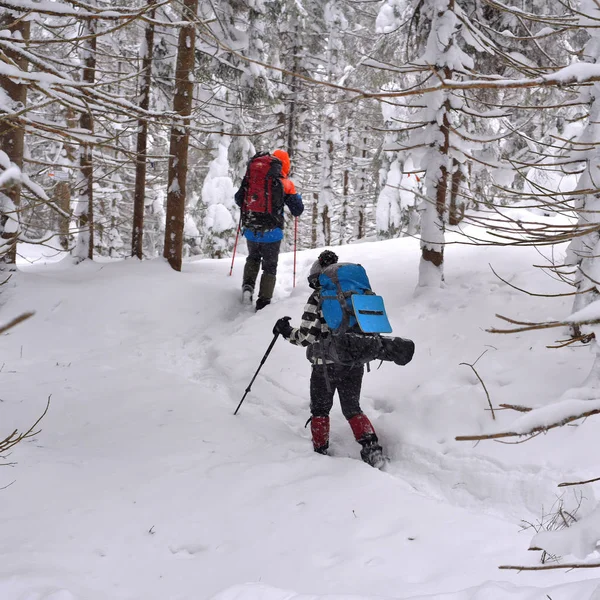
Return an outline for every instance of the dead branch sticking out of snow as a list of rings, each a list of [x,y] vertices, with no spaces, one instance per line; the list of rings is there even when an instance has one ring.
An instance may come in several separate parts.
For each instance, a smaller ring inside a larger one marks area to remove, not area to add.
[[[493,419],[496,420],[494,409],[490,397],[489,393],[486,386],[484,382],[475,368],[475,365],[488,350],[485,350],[476,360],[473,364],[464,362],[459,363],[459,366],[462,365],[470,367],[472,369],[482,386],[486,395]]]
[[[18,324],[28,319],[36,313],[33,312],[27,312],[22,314],[10,321],[6,324],[0,327],[0,334],[2,334]]]
[[[501,408],[514,410],[516,411],[526,413],[524,412],[529,412],[533,409],[531,407],[521,406],[522,405],[505,404],[501,404],[499,405]]]
[[[595,478],[588,480],[576,482],[565,482],[558,484],[558,487],[566,487],[571,486],[582,485],[593,482],[600,481],[600,477],[596,478]]]
[[[574,322],[575,321],[552,321],[544,323],[525,322],[517,321],[501,315],[496,314],[497,317],[512,324],[519,325],[522,327],[510,329],[500,329],[492,328],[485,331],[492,333],[502,334],[519,333],[527,331],[546,329],[560,327],[571,327],[575,325],[594,325],[600,322],[598,319],[593,319]]]
[[[16,429],[12,433],[2,440],[0,440],[0,453],[6,452],[6,451],[25,439],[31,438],[38,434],[41,431],[35,429],[48,411],[50,404],[51,394],[48,398],[46,407],[42,414],[28,430],[20,434]]]

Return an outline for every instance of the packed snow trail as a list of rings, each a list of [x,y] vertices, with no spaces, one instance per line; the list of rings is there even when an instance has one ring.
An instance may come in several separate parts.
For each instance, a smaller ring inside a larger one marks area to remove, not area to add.
[[[594,421],[519,446],[457,444],[453,436],[492,426],[481,386],[461,362],[473,362],[489,345],[495,346],[477,363],[495,405],[527,392],[530,405],[548,402],[561,390],[577,384],[593,357],[544,349],[552,335],[544,332],[525,338],[493,338],[484,331],[497,311],[529,318],[534,310],[515,290],[498,284],[487,266],[488,261],[550,292],[554,286],[529,267],[528,251],[459,248],[448,254],[447,289],[414,295],[418,247],[411,239],[339,248],[341,259],[363,263],[375,290],[383,296],[396,334],[414,339],[418,347],[413,362],[403,368],[387,364],[365,376],[362,401],[392,459],[383,473],[365,465],[337,404],[332,412],[332,457],[314,455],[307,430],[309,365],[302,350],[279,339],[237,416],[232,414],[270,342],[275,319],[287,314],[297,323],[309,292],[304,277],[319,250],[299,253],[298,286],[292,289],[291,255],[281,255],[276,301],[258,314],[240,307],[239,268],[228,278],[229,261],[191,261],[179,275],[161,261],[35,267],[18,274],[2,308],[7,317],[32,307],[36,316],[4,336],[2,422],[24,430],[37,416],[52,393],[51,408],[36,439],[18,446],[11,457],[18,465],[0,472],[0,486],[15,482],[1,492],[0,599],[18,600],[205,600],[224,590],[221,600],[276,600],[291,591],[316,597],[331,594],[443,600],[517,599],[587,600],[595,587],[593,572],[514,573],[497,570],[498,564],[532,564],[538,556],[526,550],[532,532],[519,533],[519,519],[533,520],[555,500],[556,483],[568,477],[594,475],[595,455],[582,450],[598,436]],[[560,301],[539,300],[534,314],[553,316],[560,312]],[[510,422],[511,415],[499,413],[499,423]],[[591,487],[582,510],[594,501]]]

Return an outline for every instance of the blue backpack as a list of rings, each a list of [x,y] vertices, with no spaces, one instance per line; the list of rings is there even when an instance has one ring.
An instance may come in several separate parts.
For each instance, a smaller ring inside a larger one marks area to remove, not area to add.
[[[391,333],[392,329],[386,313],[382,297],[373,293],[366,271],[360,264],[346,263],[335,263],[325,268],[319,277],[320,289],[320,305],[323,316],[330,330],[334,333],[345,333],[349,331],[360,333]]]

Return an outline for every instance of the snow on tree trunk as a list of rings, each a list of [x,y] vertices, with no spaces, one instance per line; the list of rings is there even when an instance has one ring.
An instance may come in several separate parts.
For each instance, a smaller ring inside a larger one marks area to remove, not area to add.
[[[132,255],[141,260],[143,256],[143,244],[145,201],[146,173],[147,165],[148,120],[142,117],[138,122],[138,128],[136,144],[136,163],[133,218],[132,239]],[[152,83],[152,65],[154,42],[154,24],[153,20],[155,12],[154,7],[158,0],[148,0],[149,14],[150,20],[146,23],[144,40],[140,48],[140,57],[142,61],[142,81],[139,100],[140,109],[148,110],[150,103],[150,98]]]
[[[94,249],[94,203],[93,185],[94,181],[93,166],[93,143],[92,136],[94,128],[93,113],[89,110],[81,113],[80,120],[80,126],[88,137],[88,141],[81,144],[79,151],[80,176],[78,183],[79,194],[78,201],[75,207],[74,213],[78,221],[78,232],[77,241],[73,253],[76,261],[80,262],[86,259],[93,259]],[[95,80],[97,43],[96,36],[97,20],[88,18],[84,23],[83,31],[85,38],[82,42],[82,59],[83,65],[82,80],[87,83],[93,84]]]
[[[355,220],[354,237],[357,239],[363,239],[367,234],[367,200],[369,192],[367,180],[369,176],[367,170],[370,166],[368,146],[368,139],[363,136],[360,151],[360,157],[358,160],[358,172],[356,189],[357,191],[357,198],[355,204]]]
[[[576,265],[575,283],[578,293],[573,304],[573,312],[577,312],[600,297],[600,235],[599,231],[600,221],[600,195],[597,191],[600,187],[600,149],[597,144],[600,134],[600,83],[594,83],[584,94],[590,104],[588,122],[577,143],[585,160],[585,169],[580,177],[576,191],[580,192],[576,204],[579,229],[592,229],[589,233],[574,238],[568,248],[565,264]],[[590,39],[586,45],[583,55],[596,65],[600,62],[600,34],[597,29],[589,28]],[[594,0],[583,0],[581,7],[582,14],[589,15],[590,19],[600,19],[600,9]],[[573,335],[580,335],[578,328],[574,328]]]
[[[334,198],[333,185],[334,171],[333,167],[334,163],[335,131],[334,127],[335,119],[334,111],[332,107],[325,107],[322,125],[321,162],[319,205],[319,228],[317,236],[317,242],[319,246],[331,245],[331,230],[330,211],[333,205]]]
[[[443,283],[444,239],[445,226],[447,218],[448,190],[448,182],[451,165],[449,154],[450,139],[449,120],[450,101],[446,92],[435,92],[430,100],[430,107],[437,117],[440,136],[436,136],[434,144],[434,150],[430,153],[427,165],[425,181],[428,193],[428,197],[421,221],[421,249],[422,253],[419,271],[418,287],[438,287]],[[450,79],[452,74],[449,69],[445,69],[445,78]]]
[[[62,172],[66,178],[65,180],[59,180],[56,185],[54,191],[54,201],[58,209],[55,215],[55,220],[54,229],[58,234],[59,243],[61,248],[66,251],[70,249],[74,241],[71,229],[71,218],[72,182],[69,177],[71,170],[77,167],[77,147],[73,144],[71,140],[66,140],[60,153],[56,168],[62,167]],[[66,126],[73,130],[78,127],[78,122],[76,114],[72,107],[67,107],[65,116]]]
[[[20,200],[20,185],[14,184],[0,192],[0,264],[6,268],[13,268],[16,260],[16,247],[20,231],[20,220],[19,216]],[[0,120],[0,150],[5,152],[10,162],[22,169],[25,144],[24,129],[21,125],[9,119]],[[0,18],[0,29],[10,35],[15,44],[21,45],[29,39],[30,21],[18,13],[3,9]],[[0,89],[7,97],[8,105],[18,111],[19,106],[24,107],[27,101],[27,86],[15,79],[5,76],[0,76]],[[20,54],[4,47],[0,51],[0,58],[3,64],[15,64],[21,71],[27,71],[28,63]]]
[[[396,237],[401,225],[400,192],[400,187],[402,179],[403,163],[400,157],[396,157],[390,164],[386,174],[384,182],[377,201],[376,210],[376,223],[379,236],[385,238],[389,237],[391,238]]]
[[[421,168],[425,168],[425,185],[427,192],[427,198],[421,218],[421,256],[418,287],[440,287],[444,280],[444,237],[447,220],[453,160],[451,155],[450,130],[450,111],[457,108],[461,101],[445,91],[436,91],[425,98],[426,106],[422,111],[420,121],[427,124],[423,131],[414,135],[414,142],[431,148],[421,156]],[[455,0],[432,0],[428,7],[431,12],[431,26],[423,59],[425,63],[431,65],[438,76],[446,80],[452,79],[454,70],[458,69],[464,71],[473,67],[473,62],[458,46],[457,35],[462,25],[455,12]]]
[[[195,21],[198,9],[198,0],[184,0],[183,4],[182,19],[186,24],[181,27],[179,34],[176,73],[176,86],[173,110],[181,118],[176,118],[171,127],[168,176],[166,222],[164,248],[164,256],[174,270],[181,271],[182,266],[186,197],[186,183],[188,168],[189,122],[193,100],[193,73],[195,58]]]
[[[218,139],[214,158],[209,165],[209,169],[202,188],[202,202],[206,208],[203,226],[203,254],[212,258],[222,258],[232,251],[237,226],[234,216],[237,208],[234,201],[235,188],[229,173],[228,151],[231,138],[224,136],[214,136]]]
[[[464,176],[462,167],[458,161],[454,159],[453,164],[453,172],[451,178],[449,209],[449,225],[458,225],[463,220],[465,211],[465,201],[463,196],[461,195],[462,183]]]
[[[334,173],[335,145],[340,142],[340,134],[338,128],[338,113],[336,104],[328,104],[323,108],[322,113],[320,158],[321,164],[319,192],[319,228],[317,238],[318,246],[330,245],[332,241],[331,230],[331,222],[335,197],[334,190]],[[325,5],[325,17],[328,28],[327,65],[327,81],[334,81],[338,78],[341,42],[339,38],[341,32],[347,25],[342,12],[336,1],[332,0]]]

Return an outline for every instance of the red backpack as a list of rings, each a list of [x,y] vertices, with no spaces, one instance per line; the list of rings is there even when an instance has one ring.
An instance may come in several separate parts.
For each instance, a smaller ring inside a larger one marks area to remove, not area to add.
[[[243,183],[245,194],[241,208],[242,212],[242,223],[244,227],[253,231],[265,231],[283,226],[283,204],[282,164],[279,159],[265,152],[261,152],[250,158]]]

